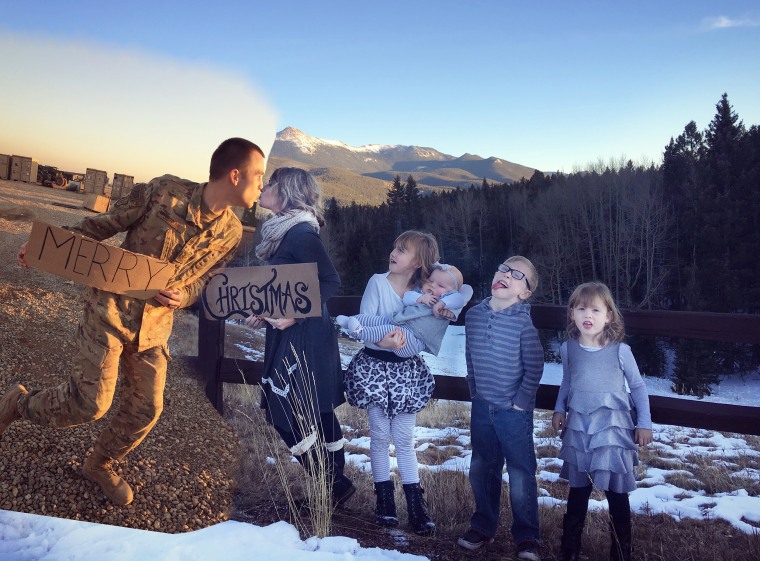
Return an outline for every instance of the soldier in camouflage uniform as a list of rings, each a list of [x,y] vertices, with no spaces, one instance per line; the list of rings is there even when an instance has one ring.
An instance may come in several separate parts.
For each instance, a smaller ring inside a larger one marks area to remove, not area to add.
[[[107,239],[119,232],[128,232],[121,248],[173,263],[176,271],[165,289],[148,301],[91,288],[87,290],[83,319],[78,328],[79,349],[68,381],[57,387],[27,391],[22,385],[12,386],[0,401],[0,435],[12,421],[21,418],[42,426],[64,428],[96,420],[108,412],[114,395],[120,362],[122,367],[121,406],[94,445],[94,452],[84,462],[83,475],[99,484],[110,501],[123,506],[133,500],[132,488],[114,472],[111,464],[137,447],[155,425],[162,410],[168,354],[167,342],[171,331],[174,310],[191,305],[197,300],[208,277],[231,260],[241,239],[242,225],[230,208],[234,206],[252,207],[260,195],[264,171],[264,154],[258,146],[244,139],[233,138],[222,143],[212,156],[209,183],[197,184],[168,175],[134,187],[130,195],[117,201],[111,211],[85,219],[69,229],[97,240]],[[18,261],[24,266],[25,243],[19,252]]]

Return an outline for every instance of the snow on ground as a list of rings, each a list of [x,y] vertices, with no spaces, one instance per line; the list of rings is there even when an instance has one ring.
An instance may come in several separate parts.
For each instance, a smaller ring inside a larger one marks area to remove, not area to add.
[[[311,538],[302,541],[295,527],[282,521],[262,528],[246,523],[230,521],[197,531],[180,534],[170,534],[4,511],[0,511],[0,558],[4,561],[86,561],[101,559],[112,561],[248,561],[253,558],[277,561],[422,561],[423,557],[375,548],[362,548],[355,539],[344,537]]]
[[[4,561],[81,561],[106,558],[110,561],[153,561],[157,559],[191,561],[248,561],[252,556],[273,561],[421,561],[424,557],[373,548],[362,548],[354,538],[338,537],[301,539],[293,525],[281,522],[264,527],[231,521],[186,534],[167,534],[0,510],[0,558]],[[672,469],[648,467],[639,483],[639,488],[630,494],[631,507],[638,514],[668,514],[676,519],[723,519],[745,533],[757,533],[760,526],[760,497],[752,497],[739,485],[730,492],[710,494],[684,489],[668,481],[675,475],[693,476],[690,463],[694,457],[709,458],[717,465],[732,467],[739,458],[757,458],[760,454],[740,435],[725,436],[713,431],[655,424],[653,448],[664,455],[663,465],[672,464]],[[450,449],[456,440],[460,453],[439,466],[431,466],[426,469],[468,471],[470,462],[469,429],[459,428],[433,429],[418,426],[416,433],[420,451],[443,440]],[[465,372],[463,327],[449,327],[440,357],[425,355],[425,359],[435,373],[463,376]],[[744,377],[724,380],[707,399],[711,401],[760,406],[760,374],[755,373]],[[369,438],[361,437],[349,441],[357,452],[348,455],[348,461],[362,469],[369,470]],[[553,482],[558,479],[557,469],[561,463],[555,458],[539,458],[539,481]],[[668,379],[646,378],[651,395],[672,395]],[[561,364],[546,364],[542,383],[559,385],[562,375]],[[544,437],[546,421],[536,420],[536,444],[543,446],[559,446],[558,437]],[[746,467],[731,474],[738,481],[760,482],[760,470]],[[565,503],[542,489],[538,501],[547,506],[561,506]],[[606,501],[591,500],[590,509],[607,509]],[[260,359],[260,353],[249,349],[253,360]],[[351,357],[343,356],[344,367]]]

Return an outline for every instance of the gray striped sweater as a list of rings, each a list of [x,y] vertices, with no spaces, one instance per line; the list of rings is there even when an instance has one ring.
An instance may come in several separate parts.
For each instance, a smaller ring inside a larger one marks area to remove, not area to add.
[[[530,304],[522,301],[500,311],[494,311],[490,306],[490,296],[468,311],[465,318],[467,381],[472,399],[478,397],[497,407],[510,409],[513,405],[526,410],[534,410],[535,398],[543,371],[544,360],[543,349],[530,315]]]

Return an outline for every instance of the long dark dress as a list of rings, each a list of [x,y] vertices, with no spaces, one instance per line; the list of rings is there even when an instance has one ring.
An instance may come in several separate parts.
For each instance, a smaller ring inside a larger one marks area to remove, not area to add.
[[[296,324],[284,330],[276,330],[268,324],[266,328],[265,359],[265,377],[272,381],[263,384],[264,392],[261,405],[267,410],[267,417],[285,439],[289,446],[293,445],[282,433],[296,434],[296,441],[309,433],[302,428],[303,424],[294,422],[294,411],[315,424],[321,415],[324,424],[325,414],[333,413],[333,409],[345,401],[343,393],[343,378],[337,341],[337,335],[327,311],[326,303],[337,291],[341,284],[340,278],[332,263],[318,234],[308,223],[301,223],[292,227],[285,235],[279,247],[267,262],[273,265],[317,262],[322,306],[322,316],[295,320]],[[304,404],[315,403],[312,409]],[[326,435],[328,443],[332,436]],[[331,427],[324,427],[329,433]],[[307,397],[316,397],[315,401]]]

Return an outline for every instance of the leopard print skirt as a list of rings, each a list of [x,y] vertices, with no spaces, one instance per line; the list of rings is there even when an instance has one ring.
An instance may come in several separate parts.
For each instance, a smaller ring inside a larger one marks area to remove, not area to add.
[[[345,387],[347,400],[351,405],[365,409],[373,405],[384,410],[389,419],[400,413],[416,413],[426,406],[432,395],[435,385],[434,377],[423,359],[418,354],[401,362],[388,362],[368,356],[362,349],[354,356],[345,373]]]

